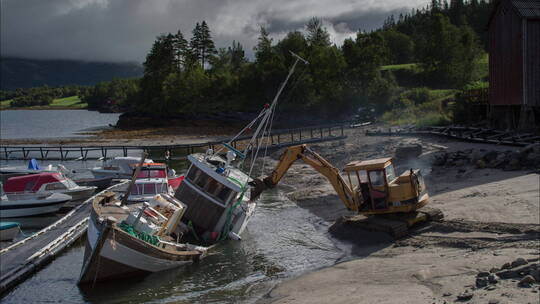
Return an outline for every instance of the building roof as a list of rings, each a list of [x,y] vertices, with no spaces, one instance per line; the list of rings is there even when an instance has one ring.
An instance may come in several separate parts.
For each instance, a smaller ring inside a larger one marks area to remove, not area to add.
[[[538,0],[510,0],[511,3],[516,10],[516,11],[521,17],[528,18],[540,18],[540,1]]]
[[[516,13],[519,17],[526,19],[540,19],[540,0],[501,0],[495,4],[491,13],[488,23],[488,27],[489,27],[494,17],[497,13],[499,11],[499,7],[503,4],[510,6]]]

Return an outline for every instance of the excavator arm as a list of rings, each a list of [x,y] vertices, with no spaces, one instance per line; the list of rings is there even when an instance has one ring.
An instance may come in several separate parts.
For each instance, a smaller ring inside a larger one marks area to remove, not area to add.
[[[305,144],[287,148],[280,158],[280,161],[270,175],[266,177],[263,181],[257,180],[254,181],[255,188],[252,195],[256,197],[266,189],[271,188],[278,184],[291,166],[296,160],[301,159],[322,175],[326,177],[333,187],[339,197],[349,210],[358,211],[361,204],[359,196],[355,194],[354,190],[348,185],[340,174],[338,169],[333,166],[321,156],[308,148]]]

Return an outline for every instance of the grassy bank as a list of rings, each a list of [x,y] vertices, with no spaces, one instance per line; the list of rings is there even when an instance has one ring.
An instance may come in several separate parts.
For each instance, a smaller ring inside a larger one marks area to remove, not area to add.
[[[14,108],[10,107],[12,100],[5,100],[0,102],[0,109],[3,110],[26,109],[29,110],[66,109],[87,109],[87,103],[82,102],[79,96],[69,96],[71,97],[60,98],[54,99],[52,103],[48,105],[44,106],[38,106],[24,107]]]
[[[418,126],[439,125],[443,125],[451,123],[452,119],[452,114],[446,105],[453,99],[457,90],[447,89],[443,90],[441,89],[415,88],[402,93],[392,110],[383,114],[382,119],[385,123],[392,125],[414,125]]]

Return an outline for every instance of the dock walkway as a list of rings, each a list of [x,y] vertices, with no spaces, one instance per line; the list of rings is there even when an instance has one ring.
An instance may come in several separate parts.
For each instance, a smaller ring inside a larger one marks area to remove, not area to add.
[[[95,196],[93,196],[82,203],[57,221],[51,225],[28,237],[1,250],[0,251],[0,296],[24,280],[33,273],[48,263],[82,236],[86,230],[88,217],[92,202]],[[125,182],[113,186],[101,192],[114,189],[125,186]]]
[[[185,144],[155,145],[110,145],[82,146],[62,145],[58,146],[46,145],[32,145],[28,146],[20,145],[8,145],[0,146],[0,159],[13,160],[24,160],[33,158],[43,160],[76,160],[99,159],[108,158],[116,156],[127,156],[131,152],[132,154],[140,152],[142,150],[151,154],[155,153],[162,156],[167,150],[173,158],[182,158],[197,151],[203,152],[207,149],[219,149],[226,142],[230,142],[233,147],[243,149],[251,139],[251,135],[234,138],[225,138],[217,140]],[[348,124],[334,124],[282,130],[276,130],[258,139],[259,141],[263,141],[269,143],[269,149],[273,149],[299,144],[310,143],[342,139],[346,137],[343,133]]]

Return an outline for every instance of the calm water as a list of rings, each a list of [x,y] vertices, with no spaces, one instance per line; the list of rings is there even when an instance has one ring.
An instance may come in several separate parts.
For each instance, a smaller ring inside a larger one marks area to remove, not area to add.
[[[74,133],[106,127],[110,124],[114,125],[117,121],[120,114],[116,113],[100,113],[95,111],[79,110],[6,110],[0,112],[0,138],[5,139],[49,138],[70,137],[81,136]]]
[[[252,302],[267,292],[280,280],[311,270],[330,265],[349,256],[350,249],[349,245],[335,241],[328,234],[328,223],[292,202],[285,197],[285,189],[281,188],[263,194],[254,216],[249,223],[241,241],[228,241],[220,245],[213,255],[203,259],[200,263],[165,272],[154,274],[142,279],[129,280],[101,285],[92,290],[82,290],[77,287],[76,282],[80,272],[84,251],[84,240],[79,241],[50,264],[6,295],[1,301],[7,303],[170,303],[227,303]],[[90,173],[85,169],[98,165],[99,161],[70,161],[64,163],[67,167],[76,171],[78,175],[86,176]],[[176,170],[182,173],[181,163],[176,163]],[[17,165],[25,163],[10,161],[8,165]]]

